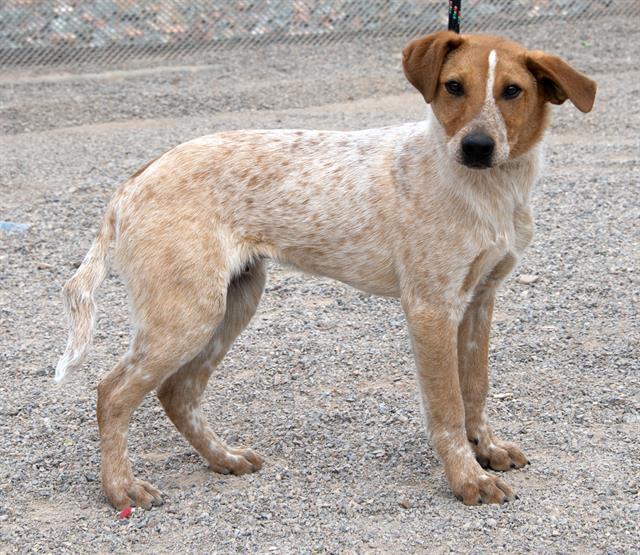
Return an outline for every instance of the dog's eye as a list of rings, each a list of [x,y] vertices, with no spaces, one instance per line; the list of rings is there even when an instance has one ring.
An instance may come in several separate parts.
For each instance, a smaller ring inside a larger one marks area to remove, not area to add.
[[[463,85],[459,82],[454,80],[450,80],[445,83],[445,88],[450,95],[457,96],[461,96],[464,94],[464,90]]]
[[[513,85],[509,85],[504,89],[503,94],[503,98],[508,99],[513,99],[519,96],[521,92],[521,88],[519,86],[512,84]]]

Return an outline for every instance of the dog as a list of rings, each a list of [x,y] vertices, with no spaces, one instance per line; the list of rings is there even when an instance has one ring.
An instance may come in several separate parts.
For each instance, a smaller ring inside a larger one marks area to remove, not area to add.
[[[170,420],[216,472],[240,475],[260,469],[264,460],[251,449],[226,446],[204,419],[199,406],[209,377],[255,312],[265,285],[265,259],[273,259],[310,273],[334,278],[368,293],[399,298],[408,323],[427,428],[454,494],[466,504],[499,503],[515,499],[514,489],[486,468],[502,471],[525,466],[529,460],[515,444],[498,439],[488,422],[485,409],[488,387],[488,341],[496,289],[510,273],[533,235],[534,226],[529,204],[530,191],[540,173],[550,105],[570,100],[582,113],[592,110],[597,85],[559,58],[498,37],[483,35],[459,35],[445,30],[411,41],[403,51],[403,70],[409,82],[422,94],[430,112],[427,121],[364,131],[259,130],[218,133],[183,143],[136,171],[113,195],[95,240],[78,270],[62,289],[70,325],[69,343],[56,368],[56,382],[81,366],[91,342],[96,310],[94,295],[107,273],[110,248],[129,295],[135,332],[128,351],[98,386],[97,413],[100,435],[102,488],[109,502],[118,509],[132,505],[148,507],[161,501],[160,491],[134,475],[126,450],[129,418],[148,392],[155,391]]]

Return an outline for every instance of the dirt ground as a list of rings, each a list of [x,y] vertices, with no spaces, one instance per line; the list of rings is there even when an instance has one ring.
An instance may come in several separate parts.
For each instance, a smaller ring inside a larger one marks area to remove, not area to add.
[[[586,117],[568,104],[554,109],[546,174],[534,192],[537,237],[499,296],[491,349],[492,381],[488,413],[499,436],[520,443],[533,465],[505,476],[521,498],[503,506],[466,507],[454,499],[427,439],[418,405],[413,362],[398,301],[367,296],[340,284],[273,266],[260,310],[209,383],[204,410],[217,431],[230,443],[254,447],[267,459],[262,472],[240,477],[214,475],[170,424],[154,396],[149,396],[133,417],[129,448],[136,473],[165,491],[165,504],[121,522],[100,492],[95,386],[126,348],[129,333],[125,292],[113,273],[101,288],[95,344],[84,370],[64,387],[53,386],[53,367],[67,340],[59,289],[85,255],[112,189],[144,162],[183,140],[222,129],[257,127],[358,128],[391,124],[423,117],[422,99],[405,83],[400,68],[399,43],[345,44],[318,51],[275,47],[205,59],[194,65],[46,76],[13,73],[0,75],[0,220],[28,224],[25,233],[0,232],[0,552],[320,552],[351,553],[541,552],[638,553],[640,544],[640,383],[638,355],[640,136],[640,25],[604,20],[577,26],[559,25],[524,28],[510,34],[528,46],[553,50],[600,83],[596,109]],[[532,286],[518,282],[520,272],[539,276]]]

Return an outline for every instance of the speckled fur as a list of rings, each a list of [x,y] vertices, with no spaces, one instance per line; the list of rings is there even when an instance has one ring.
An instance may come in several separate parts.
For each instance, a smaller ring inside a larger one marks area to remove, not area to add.
[[[211,430],[200,413],[200,400],[209,376],[256,310],[265,281],[263,258],[273,258],[307,272],[332,277],[367,292],[400,298],[410,328],[422,401],[434,445],[453,490],[465,503],[498,502],[513,498],[513,491],[500,479],[485,472],[477,461],[500,470],[523,466],[527,459],[516,446],[496,439],[486,420],[488,338],[495,290],[512,269],[534,233],[528,195],[541,169],[543,132],[547,124],[546,103],[564,95],[585,108],[591,82],[564,64],[542,79],[546,60],[538,52],[532,74],[525,49],[499,38],[439,33],[412,42],[404,51],[404,73],[433,106],[424,122],[355,132],[282,130],[224,132],[185,142],[145,166],[118,189],[108,207],[102,227],[84,263],[64,288],[72,327],[68,347],[57,367],[56,380],[80,366],[89,346],[95,311],[93,295],[106,273],[108,248],[113,242],[115,263],[128,289],[135,330],[129,351],[98,386],[98,419],[101,439],[103,488],[110,502],[118,508],[134,503],[145,507],[160,500],[160,493],[148,483],[134,478],[127,454],[127,428],[132,413],[147,393],[155,389],[170,419],[216,471],[241,474],[259,469],[263,460],[251,450],[227,447]],[[497,143],[494,166],[482,171],[461,165],[458,146],[464,134],[479,129],[491,135]],[[517,112],[501,99],[501,91],[513,70],[524,92]],[[466,99],[452,98],[443,90],[441,74],[453,74],[465,81]],[[548,95],[549,78],[555,83],[554,98]]]

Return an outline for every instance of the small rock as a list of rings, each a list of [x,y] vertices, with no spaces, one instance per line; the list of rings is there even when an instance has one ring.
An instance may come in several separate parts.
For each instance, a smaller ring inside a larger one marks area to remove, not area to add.
[[[531,274],[520,274],[517,279],[518,282],[523,284],[528,285],[535,283],[539,278],[539,276]]]
[[[405,509],[409,509],[413,507],[413,505],[409,500],[405,498],[402,498],[398,500],[398,504],[403,508]]]
[[[49,366],[39,369],[37,373],[38,376],[47,376],[53,374],[54,370],[54,369],[50,364]]]
[[[503,400],[508,399],[512,397],[512,394],[508,393],[497,393],[492,396],[496,399],[501,400]]]
[[[37,264],[37,269],[41,270],[52,269],[54,268],[54,266],[50,264],[43,262],[41,262]]]

